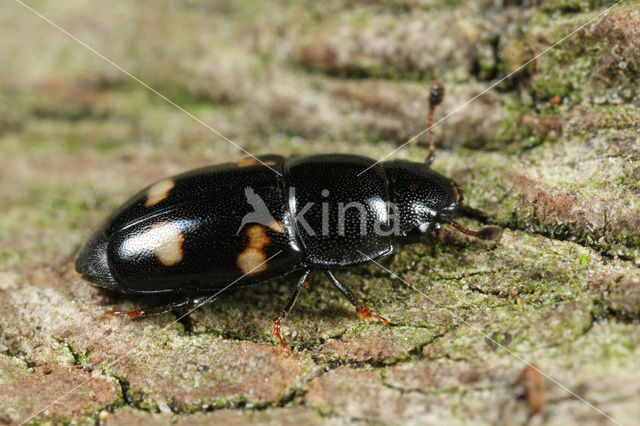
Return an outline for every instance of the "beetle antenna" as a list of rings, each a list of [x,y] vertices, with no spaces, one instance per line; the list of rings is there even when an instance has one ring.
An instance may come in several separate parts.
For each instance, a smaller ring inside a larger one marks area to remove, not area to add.
[[[429,91],[429,110],[428,123],[429,147],[429,154],[425,162],[428,166],[432,163],[435,157],[435,143],[432,129],[433,123],[434,113],[437,105],[438,105],[442,102],[444,95],[444,86],[442,82],[438,81],[432,85]]]
[[[497,240],[501,235],[501,228],[494,226],[488,226],[483,228],[479,231],[472,231],[465,228],[460,225],[453,219],[449,219],[448,223],[456,229],[461,232],[467,235],[473,236],[479,238],[483,240]]]

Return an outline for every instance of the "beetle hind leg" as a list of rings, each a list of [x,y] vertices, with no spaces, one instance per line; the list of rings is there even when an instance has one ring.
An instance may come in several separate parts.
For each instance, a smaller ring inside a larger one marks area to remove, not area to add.
[[[276,317],[274,321],[274,334],[276,338],[280,341],[280,348],[283,353],[290,353],[289,347],[287,345],[281,334],[281,324],[285,317],[290,312],[294,305],[298,297],[299,293],[301,289],[305,283],[310,272],[310,270],[306,270],[303,274],[296,285],[293,291],[287,300],[280,313]]]
[[[389,324],[389,321],[385,318],[376,314],[372,313],[365,305],[363,301],[359,299],[353,294],[350,289],[340,282],[330,270],[325,270],[325,273],[334,285],[351,303],[356,309],[358,313],[363,319],[368,320],[376,320],[384,324]]]
[[[128,311],[120,311],[114,310],[106,312],[108,316],[120,316],[125,315],[130,318],[145,317],[168,312],[181,308],[190,308],[194,306],[200,306],[208,302],[208,296],[191,296],[179,301],[153,307],[139,309]]]

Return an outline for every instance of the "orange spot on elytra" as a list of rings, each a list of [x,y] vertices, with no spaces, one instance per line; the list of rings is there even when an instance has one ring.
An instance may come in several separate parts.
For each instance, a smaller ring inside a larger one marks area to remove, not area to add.
[[[184,235],[179,230],[176,224],[166,221],[154,224],[150,227],[147,235],[150,239],[154,254],[161,263],[166,266],[172,266],[181,262],[184,256],[183,245],[185,240]]]
[[[257,160],[253,158],[247,157],[249,158],[244,158],[239,160],[235,163],[238,167],[242,168],[252,166],[258,164]]]
[[[248,247],[257,248],[262,248],[270,243],[270,239],[267,234],[264,227],[260,225],[253,225],[248,228],[246,232],[249,238]]]
[[[258,165],[274,166],[277,163],[274,161],[259,162],[256,158],[248,157],[239,160],[235,162],[236,165],[241,168],[253,166]]]
[[[273,231],[279,233],[284,233],[286,229],[283,222],[279,221],[271,221],[268,226]]]
[[[164,200],[168,197],[170,192],[175,186],[175,182],[170,178],[158,182],[149,187],[147,191],[147,198],[145,202],[145,206],[150,207],[155,205]]]
[[[265,261],[267,257],[264,251],[264,247],[268,245],[271,241],[266,232],[265,228],[260,225],[253,225],[248,228],[246,233],[249,238],[247,246],[237,257],[237,265],[244,274],[251,276],[264,271],[268,268],[268,264]]]

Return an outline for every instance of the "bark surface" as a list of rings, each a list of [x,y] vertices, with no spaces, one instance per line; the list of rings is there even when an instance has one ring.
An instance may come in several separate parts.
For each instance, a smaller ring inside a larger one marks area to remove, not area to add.
[[[73,260],[79,248],[109,212],[142,187],[171,174],[244,156],[238,149],[15,2],[5,4],[0,21],[0,423],[147,424],[332,424],[353,423],[434,424],[471,422],[482,424],[580,424],[634,423],[640,416],[640,6],[627,0],[598,18],[614,1],[588,0],[431,0],[288,2],[143,1],[32,3],[39,12],[253,154],[354,153],[381,158],[426,128],[428,87],[441,79],[448,92],[435,120],[450,115],[435,128],[438,150],[433,167],[461,184],[468,208],[460,223],[474,229],[490,223],[505,228],[500,242],[483,242],[446,228],[428,244],[403,246],[383,265],[401,279],[374,265],[336,272],[341,279],[391,324],[365,323],[321,273],[313,276],[282,328],[293,356],[281,356],[271,323],[296,281],[290,277],[247,289],[224,292],[215,302],[176,322],[179,312],[144,319],[106,318],[105,311],[154,305],[154,299],[126,297],[101,291],[73,274]],[[390,157],[422,160],[428,153],[425,134]],[[489,90],[490,86],[538,55],[530,64]],[[552,45],[590,20],[586,26],[550,50]],[[534,363],[547,378],[522,362]]]

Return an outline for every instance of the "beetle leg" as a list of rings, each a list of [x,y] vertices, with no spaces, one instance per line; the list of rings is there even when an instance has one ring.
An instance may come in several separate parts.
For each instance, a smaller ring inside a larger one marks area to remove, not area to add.
[[[200,296],[194,297],[192,296],[182,300],[163,305],[147,308],[139,309],[128,311],[108,311],[106,315],[113,316],[126,315],[131,318],[142,317],[154,315],[172,311],[184,307],[188,308],[202,304],[207,301],[207,296]]]
[[[276,316],[274,323],[274,335],[279,339],[281,351],[284,353],[291,353],[286,343],[281,334],[281,322],[291,310],[295,303],[298,297],[300,291],[303,286],[306,282],[308,276],[311,270],[305,270],[303,274],[296,285],[294,290],[288,298],[279,315]]]
[[[374,319],[383,323],[388,325],[389,321],[383,317],[373,313],[367,308],[362,300],[356,298],[356,296],[343,284],[336,278],[330,270],[325,270],[325,273],[331,281],[340,291],[356,308],[359,315],[366,320]]]

